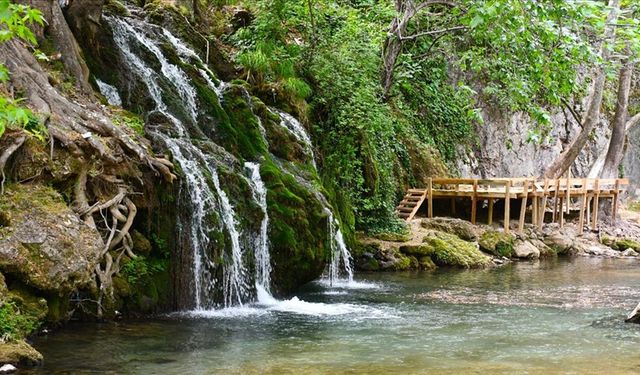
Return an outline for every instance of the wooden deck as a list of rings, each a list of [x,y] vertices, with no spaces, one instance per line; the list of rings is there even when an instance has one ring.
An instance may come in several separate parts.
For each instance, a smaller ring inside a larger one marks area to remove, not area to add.
[[[434,178],[428,180],[427,188],[409,189],[396,209],[398,216],[410,222],[423,204],[427,200],[428,217],[433,217],[433,199],[451,199],[451,211],[454,215],[456,199],[471,199],[471,223],[476,224],[478,202],[487,201],[488,213],[488,224],[492,224],[494,214],[493,208],[496,201],[504,199],[504,230],[509,231],[511,199],[521,200],[518,231],[523,231],[527,207],[531,205],[531,222],[541,228],[549,212],[552,222],[559,222],[560,226],[564,226],[564,214],[579,210],[579,229],[582,234],[585,222],[590,223],[593,230],[597,229],[598,215],[598,205],[601,199],[612,199],[612,212],[613,218],[617,214],[619,194],[625,191],[629,184],[629,179],[602,179],[572,178],[550,179],[519,178],[469,179]]]

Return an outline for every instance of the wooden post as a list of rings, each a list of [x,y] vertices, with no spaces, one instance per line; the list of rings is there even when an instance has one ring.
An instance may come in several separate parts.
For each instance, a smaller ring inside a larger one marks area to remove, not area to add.
[[[529,180],[525,180],[523,187],[523,195],[520,213],[518,230],[522,233],[524,228],[524,224],[526,211],[527,200],[528,196]]]
[[[591,222],[591,212],[592,204],[591,204],[593,197],[593,193],[592,195],[591,193],[587,195],[586,214],[586,220],[587,226],[591,227],[590,226]]]
[[[562,228],[564,224],[564,212],[563,201],[563,197],[560,197],[560,205],[559,220],[560,228]]]
[[[490,198],[488,201],[488,225],[492,225],[494,200]]]
[[[566,202],[566,213],[569,214],[570,214],[570,206],[571,194],[570,179],[571,178],[567,177],[566,194],[565,198]],[[569,173],[568,171],[568,175],[569,177]]]
[[[471,223],[475,225],[476,223],[477,200],[477,179],[474,179],[473,186],[472,204],[471,213]]]
[[[433,216],[433,205],[432,182],[432,178],[428,178],[428,193],[427,191],[428,197],[428,218],[432,218]]]
[[[509,231],[510,223],[510,192],[511,180],[509,180],[506,185],[505,205],[504,212],[504,230],[507,234]]]
[[[538,201],[539,199],[536,192],[536,195],[533,196],[532,217],[532,222],[531,220],[532,225],[537,226],[538,222],[538,213],[539,215],[538,208]]]
[[[594,231],[597,229],[597,221],[599,205],[599,195],[600,191],[599,184],[599,179],[596,179],[594,189],[593,210],[592,222],[591,226]]]
[[[549,187],[548,179],[545,178],[544,183],[544,188],[542,202],[540,209],[539,219],[539,223],[538,225],[541,230],[544,223],[544,219],[546,212],[546,208],[548,192],[548,185]]]
[[[618,200],[619,190],[619,186],[620,180],[616,178],[615,187],[615,188],[613,196],[613,203],[612,218],[612,222],[615,223],[617,219]]]
[[[554,196],[554,205],[552,219],[552,223],[555,223],[557,219],[559,203],[559,197],[560,179],[556,180],[556,184]]]
[[[584,220],[586,204],[587,195],[586,188],[587,180],[583,178],[582,184],[581,203],[579,217],[579,234],[582,234],[584,230]]]

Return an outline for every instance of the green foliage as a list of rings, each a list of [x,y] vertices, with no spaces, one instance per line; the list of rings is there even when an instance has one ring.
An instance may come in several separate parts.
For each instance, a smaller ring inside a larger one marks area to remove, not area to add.
[[[123,110],[116,113],[112,120],[116,125],[125,126],[130,128],[135,131],[135,132],[143,137],[145,132],[144,128],[145,124],[143,119],[139,116],[133,113]]]
[[[44,25],[44,19],[39,11],[28,6],[24,5],[13,4],[8,0],[0,0],[0,44],[16,37],[33,45],[37,43],[35,36],[28,26],[34,24]],[[24,129],[30,134],[43,141],[46,134],[46,130],[29,110],[19,105],[19,101],[0,94],[0,138],[8,128],[12,126],[17,126]],[[0,84],[6,82],[9,78],[9,72],[3,64],[0,64]]]
[[[25,337],[32,332],[38,327],[38,319],[28,314],[24,314],[17,305],[17,304],[11,301],[0,301],[0,345],[5,341],[10,341],[20,339]]]
[[[167,261],[162,259],[149,258],[142,256],[138,256],[135,258],[130,260],[123,265],[121,273],[130,285],[139,285],[137,284],[148,282],[149,278],[155,274],[164,272],[167,268]]]

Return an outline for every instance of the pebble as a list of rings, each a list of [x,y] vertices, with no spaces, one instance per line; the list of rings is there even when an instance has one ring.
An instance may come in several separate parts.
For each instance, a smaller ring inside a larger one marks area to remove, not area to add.
[[[6,374],[13,373],[17,371],[17,368],[14,366],[10,364],[6,364],[0,367],[0,374]]]

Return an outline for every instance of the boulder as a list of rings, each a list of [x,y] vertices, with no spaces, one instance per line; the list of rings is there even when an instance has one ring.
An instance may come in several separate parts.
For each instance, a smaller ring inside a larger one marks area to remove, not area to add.
[[[93,281],[93,272],[103,245],[102,239],[99,233],[85,224],[65,203],[60,195],[47,187],[35,185],[18,185],[9,186],[0,203],[0,211],[5,218],[4,226],[0,226],[0,272],[11,275],[30,287],[45,292],[61,295],[84,285],[90,285]]]
[[[599,256],[601,257],[616,258],[621,256],[621,252],[614,250],[607,246],[603,245],[599,243],[586,240],[576,240],[574,243],[574,248],[577,253],[583,255]]]
[[[540,252],[538,248],[530,242],[525,240],[517,240],[514,245],[513,252],[515,257],[523,259],[536,259],[540,257]]]
[[[627,317],[625,321],[629,323],[635,323],[640,324],[640,302],[635,308]]]
[[[23,340],[11,341],[0,344],[0,363],[24,366],[37,366],[41,364],[43,359],[42,355],[36,350]]]
[[[426,229],[430,229],[454,235],[465,241],[471,241],[473,242],[478,241],[478,235],[473,225],[469,222],[464,220],[453,218],[432,218],[430,219],[422,219],[421,226]]]
[[[545,235],[543,242],[548,246],[555,250],[558,254],[562,254],[570,252],[573,247],[574,243],[575,234],[567,231],[556,230],[558,231],[553,231]]]
[[[511,233],[506,233],[502,231],[487,230],[480,236],[479,243],[480,249],[483,251],[496,256],[513,257],[514,237]]]
[[[491,262],[490,258],[480,251],[477,244],[465,241],[454,235],[448,233],[438,232],[434,232],[433,234],[424,238],[422,246],[413,247],[407,250],[414,252],[411,254],[416,254],[420,252],[421,256],[429,256],[436,265],[441,266],[449,266],[469,268],[488,266]]]
[[[629,257],[636,257],[640,254],[634,250],[632,249],[628,249],[621,253],[622,256]]]

